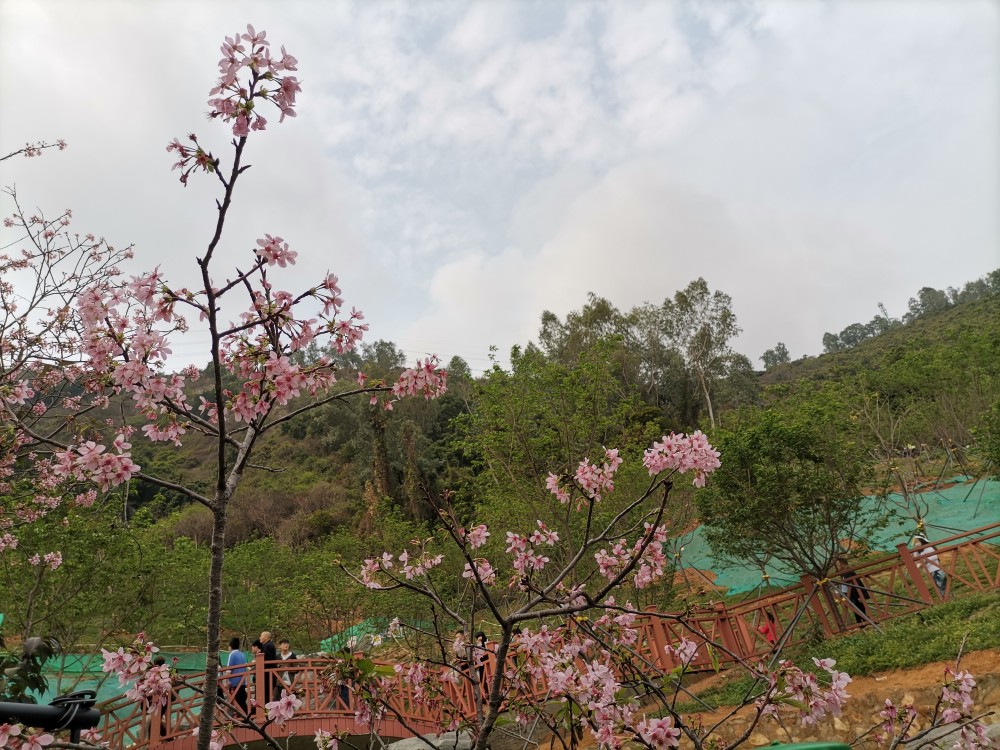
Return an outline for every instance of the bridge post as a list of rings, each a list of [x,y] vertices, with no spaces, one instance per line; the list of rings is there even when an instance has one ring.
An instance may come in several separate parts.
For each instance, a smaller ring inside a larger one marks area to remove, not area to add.
[[[717,602],[714,606],[714,612],[716,620],[717,631],[724,647],[731,653],[739,657],[745,656],[744,651],[732,626],[726,606],[723,602]],[[725,661],[733,658],[726,656],[723,660]]]
[[[820,598],[821,591],[817,589],[816,581],[811,575],[805,574],[800,578],[811,609],[816,617],[826,635],[832,635],[840,631],[834,629],[830,622],[829,616]],[[831,602],[831,610],[833,606]]]
[[[665,626],[661,617],[655,616],[657,609],[653,604],[646,608],[648,613],[649,634],[653,649],[651,656],[654,664],[665,673],[670,672],[675,666],[665,650],[668,643]]]
[[[256,654],[253,668],[254,680],[254,696],[256,704],[255,713],[255,721],[259,724],[266,722],[265,697],[267,693],[266,681],[269,677],[265,669],[264,653]]]
[[[169,717],[170,713],[170,698],[168,695],[168,703],[166,707],[162,706],[158,701],[150,706],[149,715],[148,731],[149,745],[152,746],[158,745],[163,738],[161,730],[165,728],[164,723],[164,708],[166,708],[166,716]]]
[[[925,580],[917,564],[914,556],[905,542],[896,545],[896,549],[903,564],[913,583],[919,597],[925,604],[930,605],[933,601]]]

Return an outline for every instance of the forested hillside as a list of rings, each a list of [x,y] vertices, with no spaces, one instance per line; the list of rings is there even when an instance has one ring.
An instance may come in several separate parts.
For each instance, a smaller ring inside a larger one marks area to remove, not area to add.
[[[391,409],[331,403],[287,422],[263,441],[232,508],[227,543],[224,628],[242,636],[267,627],[288,636],[305,651],[331,633],[373,614],[421,616],[416,603],[396,596],[391,603],[349,581],[337,563],[356,568],[363,556],[432,536],[442,496],[462,521],[500,525],[538,518],[557,526],[562,521],[543,482],[547,472],[571,470],[582,458],[614,446],[633,458],[663,433],[701,428],[724,445],[761,430],[837,460],[838,477],[850,474],[858,489],[909,489],[944,466],[970,474],[996,471],[1000,424],[1000,296],[993,294],[921,315],[841,351],[770,366],[763,374],[729,345],[739,331],[729,297],[700,279],[661,303],[622,311],[596,295],[564,319],[544,312],[537,340],[512,351],[509,364],[475,378],[459,357],[449,362],[449,392],[437,400],[409,399]],[[9,632],[54,634],[69,649],[103,641],[116,634],[146,630],[163,645],[201,646],[205,619],[204,584],[208,565],[209,513],[181,496],[139,481],[128,486],[127,497],[112,494],[89,507],[60,508],[21,537],[21,556],[0,557]],[[134,460],[165,477],[208,483],[209,446],[191,438],[181,447],[135,441]],[[403,368],[403,356],[392,342],[377,341],[339,362],[345,389],[359,374],[388,378]],[[694,491],[690,487],[672,496],[670,527],[679,534],[698,522]],[[33,549],[55,544],[64,551],[60,570],[25,564]],[[639,602],[671,600],[670,583],[627,594]],[[624,469],[615,482],[626,493],[646,480]],[[832,492],[853,491],[831,483]]]

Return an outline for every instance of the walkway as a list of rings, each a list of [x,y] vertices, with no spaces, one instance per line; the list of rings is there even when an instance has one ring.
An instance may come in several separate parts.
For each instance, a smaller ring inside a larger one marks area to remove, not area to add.
[[[800,584],[738,605],[719,604],[678,614],[649,614],[638,623],[641,633],[638,653],[665,674],[677,666],[664,648],[685,638],[701,643],[691,668],[702,671],[733,663],[733,659],[767,655],[772,647],[756,630],[769,615],[773,618],[777,637],[789,645],[805,640],[818,629],[829,636],[865,626],[864,618],[877,623],[929,607],[943,599],[927,573],[916,564],[915,552],[900,544],[894,553],[851,568],[854,582],[868,591],[862,614],[841,594],[840,579],[818,581],[804,576]],[[122,697],[99,706],[106,713],[100,732],[113,749],[129,747],[154,750],[188,750],[196,745],[192,732],[197,723],[201,700],[198,688],[205,676],[190,678],[191,688],[182,688],[164,709],[149,710]],[[252,667],[255,684],[262,685],[273,673],[289,675],[291,685],[304,704],[283,728],[271,727],[273,737],[312,735],[320,728],[335,733],[368,734],[368,727],[357,723],[351,691],[328,687],[324,674],[328,661],[305,658],[266,669],[261,658]],[[947,595],[1000,589],[1000,523],[933,542],[943,568],[949,574]],[[442,731],[441,713],[413,700],[411,689],[400,680],[392,704],[401,718],[388,714],[378,723],[380,736],[400,738]],[[451,693],[443,697],[450,705],[459,707],[463,716],[475,717],[475,704],[471,685],[444,685]],[[236,729],[227,744],[258,739],[250,730]],[[532,695],[540,701],[548,697],[544,684],[532,686]],[[257,708],[257,721],[263,722],[263,709]],[[224,709],[218,723],[227,723]]]

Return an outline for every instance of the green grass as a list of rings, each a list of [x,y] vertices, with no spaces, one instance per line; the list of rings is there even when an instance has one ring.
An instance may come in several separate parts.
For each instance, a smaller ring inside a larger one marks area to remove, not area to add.
[[[834,658],[838,668],[854,676],[863,676],[886,670],[911,668],[934,662],[954,659],[965,637],[965,652],[997,647],[1000,643],[1000,592],[975,595],[944,603],[923,611],[880,625],[882,632],[870,629],[789,650],[786,655],[803,668],[812,667],[811,658]],[[734,675],[697,695],[700,700],[712,707],[740,704],[752,684],[752,680],[741,674]],[[705,708],[692,701],[686,701],[680,706],[683,711],[696,711]]]
[[[827,656],[837,660],[839,668],[852,674],[866,675],[890,669],[903,669],[955,658],[964,637],[968,636],[964,648],[966,652],[1000,646],[1000,593],[991,593],[971,596],[944,603],[882,625],[883,634],[871,629],[808,647],[803,655],[807,658]]]

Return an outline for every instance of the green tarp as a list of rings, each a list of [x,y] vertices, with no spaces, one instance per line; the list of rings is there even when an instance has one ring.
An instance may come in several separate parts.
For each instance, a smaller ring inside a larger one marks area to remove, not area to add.
[[[97,691],[99,703],[123,695],[127,688],[120,686],[117,678],[108,678],[103,671],[103,659],[99,651],[97,654],[66,654],[56,659],[50,659],[46,664],[45,670],[48,683],[48,691],[37,701],[43,704],[48,703],[55,697],[69,691],[90,689]],[[180,673],[200,673],[206,670],[206,654],[186,652],[182,653],[160,652],[170,665],[176,657],[176,667]],[[226,654],[220,654],[220,662],[225,664]]]
[[[931,541],[1000,522],[1000,480],[978,480],[955,484],[946,488],[924,491],[915,496],[925,510],[926,532]],[[723,563],[713,556],[704,537],[702,527],[698,528],[681,539],[672,540],[673,552],[680,554],[674,559],[684,568],[715,572],[716,576],[712,583],[727,589],[730,594],[750,593],[762,584],[761,570],[747,567],[723,567]],[[892,551],[898,543],[910,541],[916,529],[915,522],[904,514],[902,518],[897,518],[873,538],[865,541],[874,549]],[[778,566],[768,566],[767,571],[773,585],[782,586],[799,583],[799,575]],[[905,507],[905,497],[891,493],[889,500],[894,508]],[[692,573],[687,576],[696,588],[699,575]],[[877,501],[869,497],[868,504],[873,507]],[[958,477],[956,481],[964,481],[966,477]]]

